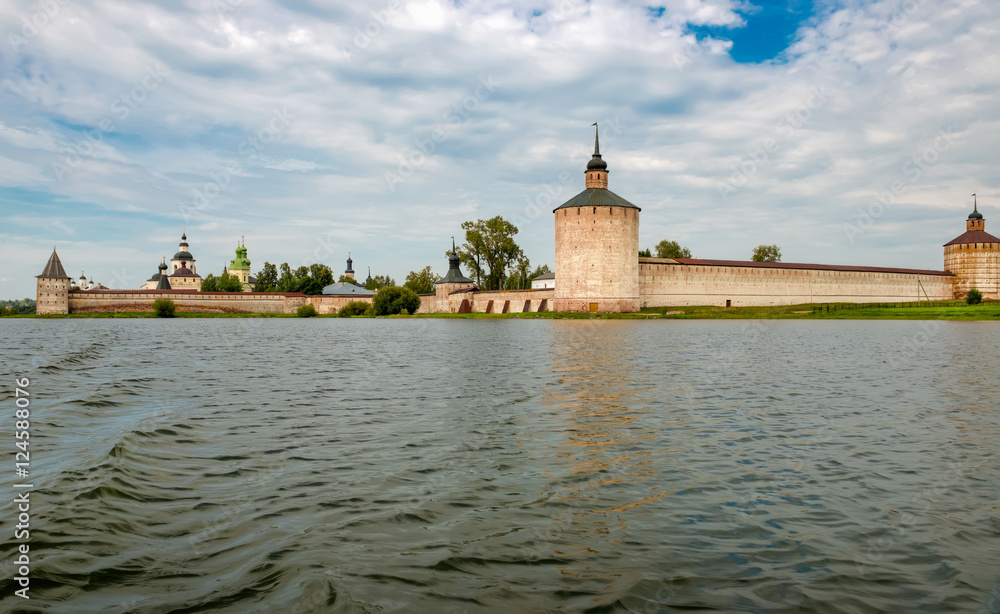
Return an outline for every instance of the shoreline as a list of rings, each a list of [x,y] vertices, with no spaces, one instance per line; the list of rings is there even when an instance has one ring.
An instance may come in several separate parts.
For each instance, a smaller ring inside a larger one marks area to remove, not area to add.
[[[848,320],[940,320],[963,321],[1000,321],[1000,302],[992,301],[972,306],[954,301],[949,304],[939,305],[897,304],[860,305],[850,304],[814,304],[760,307],[721,307],[705,306],[649,308],[633,313],[574,313],[538,312],[498,314],[473,313],[465,314],[445,313],[387,316],[391,318],[472,319],[573,319],[630,320],[741,319]],[[94,312],[88,313],[49,315],[11,315],[2,319],[130,319],[157,318],[152,312]],[[179,313],[174,318],[297,318],[297,314],[253,313]],[[313,316],[317,318],[339,318],[335,314]],[[373,318],[373,316],[352,316],[358,318]]]

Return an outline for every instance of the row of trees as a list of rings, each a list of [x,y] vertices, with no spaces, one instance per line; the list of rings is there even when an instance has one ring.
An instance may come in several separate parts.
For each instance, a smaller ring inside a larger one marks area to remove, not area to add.
[[[19,315],[34,314],[36,309],[36,305],[34,300],[26,297],[25,299],[0,301],[0,317],[15,315]]]
[[[655,246],[656,258],[691,258],[693,257],[689,248],[680,245],[678,242],[664,239]],[[761,244],[755,248],[751,257],[751,261],[758,262],[781,262],[781,253],[780,249],[776,244],[766,245]],[[644,249],[639,251],[639,256],[652,257],[652,250],[648,249]]]

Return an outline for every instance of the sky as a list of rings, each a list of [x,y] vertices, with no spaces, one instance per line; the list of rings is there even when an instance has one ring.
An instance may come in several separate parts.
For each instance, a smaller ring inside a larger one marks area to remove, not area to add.
[[[520,228],[516,238],[534,266],[554,263],[552,210],[584,189],[584,169],[593,149],[593,123],[598,121],[611,190],[640,207],[640,247],[676,239],[698,258],[747,260],[757,244],[779,244],[784,261],[942,269],[942,244],[962,233],[976,193],[990,232],[1000,220],[1000,43],[1000,4],[992,0],[670,0],[654,4],[617,0],[454,1],[428,0],[323,1],[205,0],[153,3],[136,0],[0,0],[0,299],[35,297],[35,280],[55,246],[68,273],[116,288],[139,288],[174,251],[185,230],[200,274],[220,273],[244,236],[252,265],[328,263],[339,276],[350,253],[360,276],[383,274],[403,283],[407,272],[429,266],[444,275],[452,236],[462,242],[461,222],[502,216]]]

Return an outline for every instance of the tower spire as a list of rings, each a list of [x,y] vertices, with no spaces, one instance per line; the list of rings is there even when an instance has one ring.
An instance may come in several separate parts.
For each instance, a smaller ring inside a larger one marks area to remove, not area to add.
[[[974,212],[977,212],[977,200],[976,195],[974,192],[972,195],[974,198]]]
[[[600,188],[607,189],[608,185],[608,175],[607,164],[602,158],[599,148],[599,131],[598,124],[594,122],[595,132],[595,150],[591,160],[587,164],[585,176],[586,178],[585,187],[589,189],[592,188]]]

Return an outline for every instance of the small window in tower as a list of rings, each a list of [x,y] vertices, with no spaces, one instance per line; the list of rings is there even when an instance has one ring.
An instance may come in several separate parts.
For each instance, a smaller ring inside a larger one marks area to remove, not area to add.
[[[596,207],[594,207],[593,210],[593,214],[596,214]]]
[[[581,208],[578,207],[577,212],[579,216],[581,212]]]

